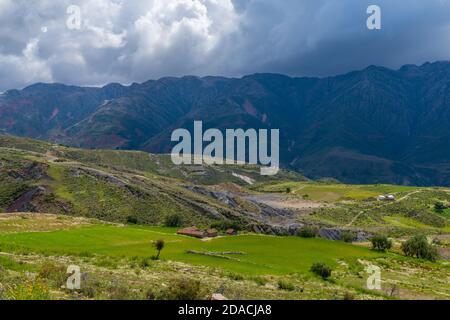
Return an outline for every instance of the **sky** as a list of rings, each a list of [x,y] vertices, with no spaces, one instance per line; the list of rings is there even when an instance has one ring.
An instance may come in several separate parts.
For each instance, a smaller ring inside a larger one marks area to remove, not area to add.
[[[188,0],[0,0],[0,91],[23,87],[38,82],[57,82],[76,85],[95,86],[113,82],[126,84],[169,76],[198,75],[216,75],[234,77],[263,72],[279,73],[295,76],[325,76],[343,73],[373,65],[397,68],[405,64],[421,64],[429,61],[450,60],[450,0]],[[366,12],[369,5],[378,5],[381,10],[381,30],[369,30],[366,22],[370,15]]]

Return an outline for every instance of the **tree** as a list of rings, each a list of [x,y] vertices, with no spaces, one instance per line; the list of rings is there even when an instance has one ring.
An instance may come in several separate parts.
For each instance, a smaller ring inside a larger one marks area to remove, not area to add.
[[[388,250],[392,248],[392,241],[387,238],[386,236],[379,235],[372,238],[371,237],[372,248],[377,251],[384,251]]]
[[[180,227],[182,224],[182,218],[180,215],[176,214],[174,214],[167,216],[165,219],[165,226],[170,227]]]
[[[423,259],[431,261],[435,261],[438,259],[439,255],[438,251],[434,246],[430,245],[426,237],[422,235],[418,235],[403,243],[402,246],[402,250],[406,256],[420,258],[418,259]]]
[[[164,249],[165,245],[165,241],[163,240],[158,240],[153,244],[156,249],[158,252],[156,257],[154,258],[157,260],[159,259],[161,251]]]

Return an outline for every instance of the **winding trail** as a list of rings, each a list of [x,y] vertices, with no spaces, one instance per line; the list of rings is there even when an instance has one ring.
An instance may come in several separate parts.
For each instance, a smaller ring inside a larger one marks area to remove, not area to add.
[[[346,226],[347,227],[351,227],[359,218],[362,215],[370,210],[376,209],[391,205],[395,203],[398,203],[403,201],[409,198],[413,195],[423,191],[424,190],[420,189],[409,193],[404,196],[393,202],[389,202],[381,204],[381,205],[366,209],[359,212]]]

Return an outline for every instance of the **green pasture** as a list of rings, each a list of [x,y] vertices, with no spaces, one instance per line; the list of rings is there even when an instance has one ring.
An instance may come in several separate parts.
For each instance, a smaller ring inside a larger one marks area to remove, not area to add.
[[[272,183],[260,185],[255,188],[257,191],[277,193],[284,193],[289,189],[292,195],[303,197],[310,200],[332,202],[343,200],[361,200],[386,194],[395,194],[414,191],[420,189],[416,187],[389,185],[357,185],[335,184],[327,184],[307,182],[285,182],[281,183]]]
[[[248,234],[232,237],[219,238],[208,241],[203,241],[192,238],[176,235],[174,229],[150,227],[120,227],[109,225],[95,225],[75,229],[47,232],[0,234],[0,251],[12,252],[38,253],[48,255],[77,255],[84,256],[97,255],[115,257],[151,257],[155,252],[152,246],[152,241],[162,239],[166,240],[166,246],[161,255],[162,259],[169,261],[176,261],[219,268],[228,271],[246,274],[281,274],[306,273],[314,262],[324,262],[334,267],[341,259],[347,261],[358,259],[369,259],[381,255],[366,248],[340,242],[336,242],[319,239],[304,239],[296,237],[278,237]],[[222,257],[215,257],[196,254],[187,254],[188,250],[219,253],[232,252],[241,252],[245,254],[226,254]]]

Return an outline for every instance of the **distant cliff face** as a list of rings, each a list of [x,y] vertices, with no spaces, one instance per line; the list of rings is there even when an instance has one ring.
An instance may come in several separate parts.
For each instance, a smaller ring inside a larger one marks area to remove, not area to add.
[[[378,67],[373,67],[339,76],[326,78],[295,78],[271,74],[259,74],[237,79],[206,77],[165,78],[127,87],[112,83],[102,88],[85,88],[60,85],[37,84],[20,91],[12,90],[0,96],[0,132],[60,142],[86,148],[114,148],[166,152],[171,149],[170,135],[175,128],[191,128],[194,120],[202,120],[205,127],[225,128],[281,128],[281,155],[284,166],[296,169],[311,177],[334,177],[344,182],[361,183],[437,184],[450,186],[450,63],[439,62],[420,66],[405,66],[396,71]]]

